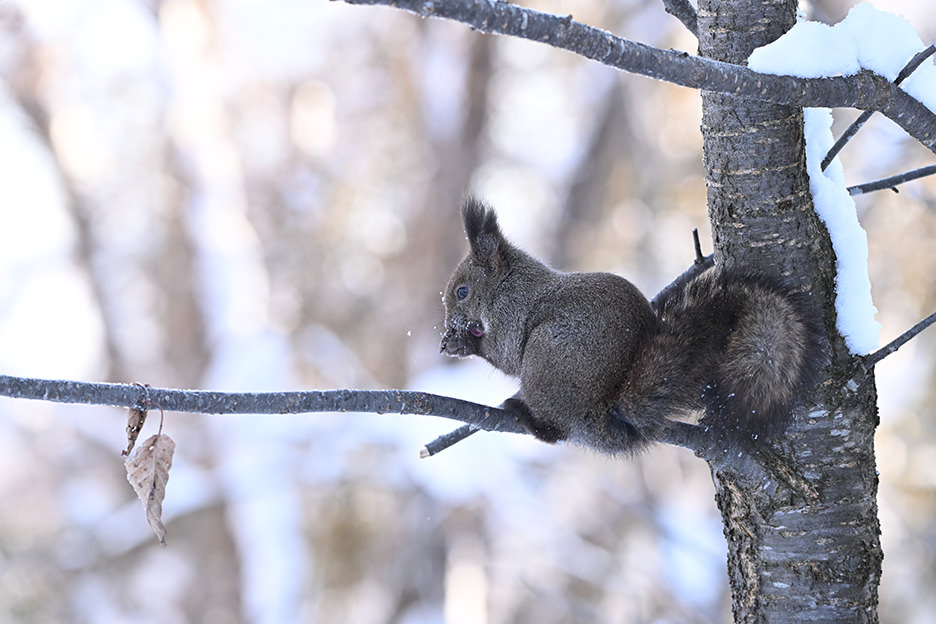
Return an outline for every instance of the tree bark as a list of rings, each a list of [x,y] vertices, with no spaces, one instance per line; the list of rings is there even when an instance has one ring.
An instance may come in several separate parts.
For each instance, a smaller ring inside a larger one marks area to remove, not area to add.
[[[717,504],[722,514],[729,551],[728,564],[735,622],[877,622],[877,595],[882,559],[876,503],[877,480],[872,437],[877,423],[874,377],[855,365],[835,327],[834,294],[835,258],[827,231],[813,211],[806,166],[802,109],[703,91],[703,140],[708,202],[717,262],[756,268],[768,273],[778,272],[823,302],[830,364],[807,413],[797,418],[782,445],[780,463],[809,484],[797,493],[788,486],[771,483],[744,469],[712,466]],[[776,39],[795,23],[796,1],[700,0],[697,5],[700,55],[742,66],[753,49]]]

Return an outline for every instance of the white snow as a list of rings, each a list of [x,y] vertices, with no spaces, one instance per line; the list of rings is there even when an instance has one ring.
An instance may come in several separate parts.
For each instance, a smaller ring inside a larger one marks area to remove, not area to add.
[[[813,78],[855,74],[862,69],[868,69],[893,81],[912,56],[926,47],[910,23],[903,17],[880,10],[866,2],[854,6],[842,21],[832,26],[816,22],[801,21],[779,39],[752,52],[747,63],[750,68],[763,73]],[[925,63],[902,85],[910,94],[917,95],[908,86],[913,83],[925,83],[928,73],[930,78],[936,69]],[[921,95],[935,95],[934,88],[921,88]]]
[[[748,62],[749,68],[764,73],[812,78],[840,75],[851,75],[857,73],[861,68],[858,61],[858,45],[849,32],[839,27],[841,23],[833,27],[819,22],[799,22],[779,39],[768,45],[755,49],[750,56]]]
[[[832,26],[819,23],[802,21],[773,43],[754,50],[748,60],[749,68],[762,73],[813,78],[851,75],[865,68],[893,81],[910,59],[926,47],[912,25],[904,17],[877,9],[869,3],[865,2],[854,6],[842,21]],[[936,113],[936,67],[931,60],[926,60],[899,86]]]
[[[842,165],[838,158],[834,159],[825,171],[821,171],[821,163],[834,141],[831,131],[832,115],[828,109],[809,108],[804,110],[807,166],[815,210],[825,224],[831,238],[836,257],[836,302],[837,326],[851,352],[855,354],[866,354],[876,349],[880,342],[880,324],[874,319],[877,311],[873,303],[868,268],[868,249],[867,234],[858,221],[855,203],[846,189]]]
[[[812,78],[854,74],[864,68],[893,80],[911,58],[925,47],[912,26],[902,17],[879,10],[866,2],[854,7],[842,21],[832,26],[811,22],[800,22],[778,40],[753,52],[748,61],[749,67],[757,72]],[[832,145],[831,114],[827,109],[805,109],[805,125],[807,164],[815,209],[829,231],[836,257],[836,307],[838,328],[852,353],[865,354],[877,348],[880,342],[880,324],[876,321],[868,269],[868,237],[859,223],[854,202],[847,192],[841,163],[836,157],[825,171],[821,171],[821,162]],[[936,112],[936,69],[931,62],[925,62],[900,87]]]

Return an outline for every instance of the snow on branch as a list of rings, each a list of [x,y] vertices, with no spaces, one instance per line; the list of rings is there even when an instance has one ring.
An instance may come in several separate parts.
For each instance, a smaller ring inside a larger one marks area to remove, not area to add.
[[[350,4],[393,6],[426,17],[436,17],[458,21],[484,33],[507,35],[545,43],[615,68],[684,86],[789,106],[830,108],[842,107],[877,111],[889,118],[928,149],[936,154],[936,115],[920,102],[884,77],[864,69],[848,76],[808,78],[760,73],[744,67],[700,57],[681,51],[660,49],[614,35],[606,31],[574,21],[571,16],[559,16],[520,7],[497,0],[343,0]]]

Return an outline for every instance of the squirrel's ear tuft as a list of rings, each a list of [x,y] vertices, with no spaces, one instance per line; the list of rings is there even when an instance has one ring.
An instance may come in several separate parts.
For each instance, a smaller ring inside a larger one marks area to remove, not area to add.
[[[478,260],[486,263],[492,258],[503,238],[498,225],[496,214],[493,209],[477,198],[468,196],[465,201],[462,210],[464,225],[471,249],[471,254]]]

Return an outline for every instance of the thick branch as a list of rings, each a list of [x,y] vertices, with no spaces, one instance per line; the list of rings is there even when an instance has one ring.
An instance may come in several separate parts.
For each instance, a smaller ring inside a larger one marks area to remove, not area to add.
[[[663,50],[616,36],[606,31],[576,22],[570,16],[560,17],[498,1],[472,0],[345,0],[349,4],[384,5],[397,7],[425,17],[439,17],[461,22],[481,32],[515,36],[548,44],[622,70],[690,87],[778,104],[803,107],[847,107],[881,112],[928,149],[936,154],[936,114],[883,77],[866,71],[845,77],[817,78],[810,79],[762,74],[744,67],[695,56],[677,50]]]

